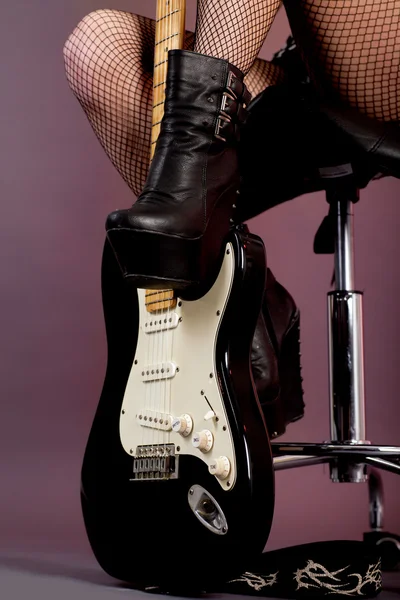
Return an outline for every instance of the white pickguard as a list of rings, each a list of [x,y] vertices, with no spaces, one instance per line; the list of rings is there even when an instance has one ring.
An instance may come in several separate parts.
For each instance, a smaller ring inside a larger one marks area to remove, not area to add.
[[[234,260],[232,244],[227,244],[224,260],[218,278],[209,292],[198,301],[178,301],[176,308],[154,313],[147,312],[145,305],[145,289],[138,289],[140,315],[137,350],[124,395],[120,418],[120,437],[123,448],[131,456],[136,454],[136,448],[142,445],[175,444],[175,455],[192,455],[202,459],[208,466],[213,458],[228,457],[230,464],[229,476],[224,479],[217,478],[223,489],[232,489],[236,479],[236,462],[232,437],[218,381],[215,360],[216,345],[219,327],[224,315],[234,276]],[[193,430],[186,437],[171,430],[170,420],[187,413],[193,421]],[[193,433],[208,429],[213,435],[213,445],[210,451],[204,452],[193,446]],[[156,331],[156,320],[161,320],[163,329]],[[165,330],[165,319],[176,326]],[[213,417],[212,408],[218,419]],[[151,374],[151,365],[155,373]]]

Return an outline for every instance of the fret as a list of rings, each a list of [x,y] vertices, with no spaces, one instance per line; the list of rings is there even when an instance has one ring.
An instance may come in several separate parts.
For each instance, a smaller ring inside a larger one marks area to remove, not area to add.
[[[146,311],[152,313],[157,312],[163,310],[163,311],[173,309],[176,305],[176,298],[169,300],[163,300],[154,304],[154,306],[148,307],[150,306],[146,306]]]
[[[161,61],[154,65],[154,69],[158,67],[163,64],[166,64],[168,61],[168,59],[164,59],[166,60]]]
[[[162,82],[158,83],[152,87],[154,88],[152,89],[155,89],[161,86],[161,85],[165,85],[166,81],[162,81]]]
[[[156,19],[156,23],[158,23],[172,15],[177,13],[181,12],[181,9],[177,9],[173,11],[169,13],[168,13],[160,18]]]
[[[167,290],[160,292],[158,298],[150,302],[145,302],[145,307],[151,307],[146,310],[151,311],[153,306],[158,304],[161,302],[173,301],[174,299],[173,294],[173,290],[171,289],[172,290]]]
[[[160,291],[158,290],[153,291],[149,290],[147,290],[145,294],[145,297],[146,299],[152,296],[158,296],[160,293]]]
[[[164,105],[164,101],[161,101],[157,103],[158,104],[153,105],[153,109],[158,107]]]
[[[175,33],[173,34],[168,36],[164,38],[158,42],[156,42],[155,46],[157,46],[168,40],[173,38],[179,35],[179,33]]]

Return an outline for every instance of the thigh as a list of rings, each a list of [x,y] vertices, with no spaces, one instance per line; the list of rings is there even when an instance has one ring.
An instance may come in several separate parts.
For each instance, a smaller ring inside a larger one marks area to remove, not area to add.
[[[372,117],[382,120],[398,120],[400,111],[398,99],[400,56],[400,0],[285,0],[285,6],[293,34],[307,64],[311,77],[321,92],[336,95],[342,100]]]

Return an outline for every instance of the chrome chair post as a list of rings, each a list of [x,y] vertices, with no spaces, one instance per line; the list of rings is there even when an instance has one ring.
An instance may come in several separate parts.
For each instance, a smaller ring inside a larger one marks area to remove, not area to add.
[[[336,230],[335,235],[335,290],[328,293],[328,330],[329,364],[330,416],[330,425],[331,441],[343,444],[366,444],[364,369],[363,322],[362,293],[355,290],[354,261],[354,244],[353,201],[345,198],[331,201],[331,207],[335,213]],[[331,480],[338,482],[363,482],[367,480],[367,472],[365,464],[351,463],[338,460],[331,463]]]

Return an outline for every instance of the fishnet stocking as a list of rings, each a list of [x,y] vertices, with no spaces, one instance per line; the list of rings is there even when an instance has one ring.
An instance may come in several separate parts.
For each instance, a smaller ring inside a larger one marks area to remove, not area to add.
[[[80,22],[68,39],[64,47],[64,56],[67,78],[70,86],[80,103],[100,142],[113,164],[137,197],[147,178],[151,137],[153,60],[155,29],[155,22],[148,18],[113,10],[99,10],[88,15]],[[245,80],[253,97],[259,93],[268,85],[275,84],[283,79],[283,71],[277,65],[252,57],[253,65]],[[194,34],[186,31],[185,49],[193,49]]]
[[[228,60],[245,74],[249,71],[262,46],[282,1],[279,0],[222,0],[198,0],[195,43],[194,50],[200,53]]]
[[[334,95],[369,116],[384,121],[399,120],[400,114],[400,0],[285,0],[286,9],[293,33],[314,82],[323,94]]]

